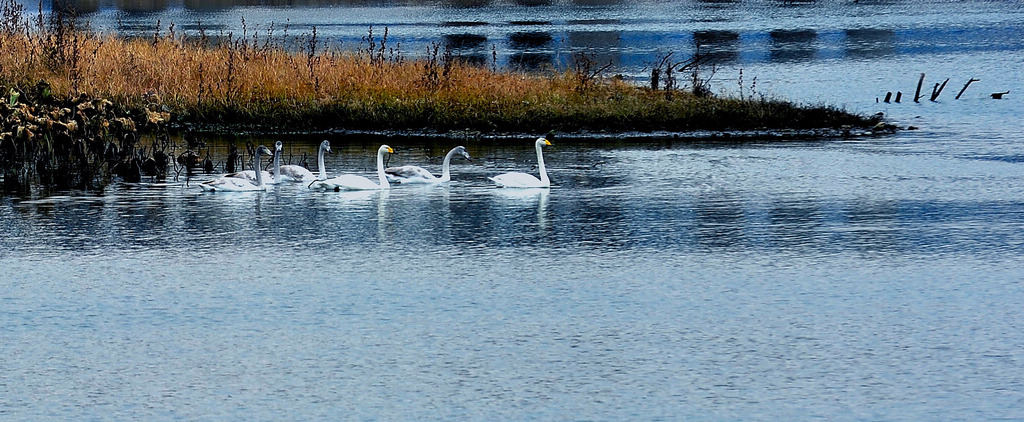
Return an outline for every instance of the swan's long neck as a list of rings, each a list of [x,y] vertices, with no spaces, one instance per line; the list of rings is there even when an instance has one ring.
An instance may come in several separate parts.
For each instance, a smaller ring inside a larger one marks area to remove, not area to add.
[[[318,152],[317,162],[319,175],[318,180],[327,180],[324,161],[325,149],[322,145]]]
[[[546,169],[542,153],[542,147],[540,143],[536,143],[536,149],[539,169],[540,177],[540,181],[545,184],[549,184],[550,182]]]
[[[451,180],[450,165],[451,160],[455,153],[457,149],[453,149],[448,152],[443,161],[442,170],[442,175],[439,181],[446,182]]]
[[[383,158],[385,151],[383,150],[379,150],[377,158],[377,173],[379,181],[379,184],[382,189],[386,189],[390,188],[390,184],[387,179],[384,170],[384,158]]]

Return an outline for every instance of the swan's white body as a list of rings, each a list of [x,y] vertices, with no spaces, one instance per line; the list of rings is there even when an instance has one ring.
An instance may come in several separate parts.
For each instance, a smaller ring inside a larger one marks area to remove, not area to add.
[[[256,191],[266,190],[267,186],[264,182],[263,174],[264,172],[253,172],[255,180],[253,181],[241,177],[223,176],[217,179],[198,184],[202,190],[211,192],[224,191],[233,192]],[[257,150],[256,162],[258,167],[262,155],[271,155],[270,150],[261,145]]]
[[[251,183],[255,183],[257,181],[256,172],[253,170],[244,170],[239,172],[229,173],[224,175],[221,177],[242,179]],[[260,173],[265,184],[275,184],[276,182],[272,174],[267,171],[261,170]]]
[[[386,168],[384,171],[389,181],[405,184],[433,184],[446,183],[451,180],[450,164],[452,157],[458,154],[464,157],[468,160],[472,160],[470,156],[463,146],[457,146],[448,152],[444,158],[442,166],[442,175],[438,178],[422,167],[411,165]]]
[[[386,145],[382,145],[378,150],[377,158],[376,162],[377,166],[378,184],[365,177],[356,175],[347,174],[324,180],[319,180],[312,182],[309,186],[310,189],[339,191],[344,190],[362,190],[385,189],[390,188],[390,184],[384,172],[383,159],[385,153],[394,153],[393,149]]]
[[[298,182],[308,182],[316,180],[316,176],[309,170],[304,167],[297,165],[282,165],[279,172],[281,181]]]
[[[315,175],[309,170],[304,167],[297,165],[280,165],[283,148],[283,144],[280,140],[275,143],[275,149],[273,171],[275,182],[299,182],[308,183],[317,179]],[[321,149],[323,148],[323,144],[321,144]]]
[[[550,181],[547,174],[545,164],[542,153],[542,146],[551,145],[549,141],[542,137],[535,140],[535,146],[537,155],[540,178],[534,176],[526,173],[518,172],[508,172],[488,178],[495,182],[499,187],[510,188],[546,188],[550,187]]]

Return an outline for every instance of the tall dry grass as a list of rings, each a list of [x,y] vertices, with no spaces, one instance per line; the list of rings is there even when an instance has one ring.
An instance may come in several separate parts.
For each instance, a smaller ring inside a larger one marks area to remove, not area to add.
[[[862,119],[830,108],[806,108],[779,101],[744,101],[690,95],[684,92],[668,95],[593,74],[593,69],[578,69],[538,76],[492,70],[462,63],[436,46],[425,60],[407,60],[387,44],[387,34],[376,39],[371,31],[363,48],[348,52],[326,47],[313,32],[288,41],[270,34],[229,35],[214,41],[204,35],[185,39],[170,26],[154,31],[153,37],[124,39],[82,30],[73,18],[60,13],[28,19],[16,1],[3,0],[0,23],[0,82],[27,87],[45,79],[55,95],[71,97],[83,93],[106,98],[128,109],[155,103],[167,108],[181,121],[200,123],[250,124],[282,127],[386,129],[475,129],[488,131],[557,130],[671,130],[770,127],[827,127],[842,124],[863,124]],[[300,45],[298,51],[284,47],[287,42]]]

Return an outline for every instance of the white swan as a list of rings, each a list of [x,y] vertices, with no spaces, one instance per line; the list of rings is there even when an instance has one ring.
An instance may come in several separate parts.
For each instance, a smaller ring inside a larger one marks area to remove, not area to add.
[[[313,173],[305,167],[297,165],[280,165],[283,148],[283,144],[280,140],[275,143],[273,173],[275,182],[299,182],[308,183],[318,179]],[[326,147],[329,151],[329,144],[325,140],[320,147],[321,151]],[[322,156],[322,151],[318,153],[318,159]]]
[[[466,159],[472,161],[471,157],[463,146],[457,146],[448,152],[444,158],[442,166],[442,173],[441,177],[436,177],[422,167],[411,165],[386,168],[384,171],[389,181],[407,184],[445,183],[451,181],[450,164],[452,157],[458,154],[462,156]]]
[[[379,184],[372,181],[362,176],[347,174],[324,180],[318,180],[313,182],[308,186],[311,189],[341,191],[344,190],[358,190],[389,189],[390,185],[384,172],[383,159],[385,153],[394,153],[393,149],[387,145],[383,145],[378,149],[377,158],[377,172]]]
[[[535,145],[539,167],[540,179],[528,174],[520,172],[508,172],[488,178],[495,182],[499,187],[514,188],[546,188],[550,187],[550,181],[547,174],[542,152],[542,147],[552,145],[547,139],[542,137],[535,140]]]
[[[213,192],[222,191],[257,191],[266,190],[267,186],[264,182],[263,174],[264,172],[254,172],[255,182],[241,177],[233,177],[225,176],[199,184],[200,188],[205,191]],[[256,162],[258,167],[262,155],[272,155],[271,151],[267,147],[260,145],[256,151]]]
[[[234,178],[238,178],[253,183],[257,183],[256,171],[252,170],[245,170],[226,174],[221,177]],[[260,170],[261,175],[264,183],[269,184],[276,184],[276,181],[271,173],[264,170]],[[253,168],[261,168],[260,160],[257,160],[257,164]]]

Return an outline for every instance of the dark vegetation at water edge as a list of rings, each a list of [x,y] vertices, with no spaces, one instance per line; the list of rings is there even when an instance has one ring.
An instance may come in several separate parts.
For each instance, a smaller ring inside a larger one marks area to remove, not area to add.
[[[9,53],[0,56],[0,81],[21,88],[45,79],[56,97],[73,98],[82,93],[104,98],[126,109],[138,109],[155,102],[172,114],[171,124],[309,130],[349,129],[364,130],[473,130],[482,132],[549,131],[661,131],[837,128],[842,126],[869,127],[873,120],[831,107],[805,106],[768,98],[721,98],[710,94],[708,70],[698,58],[676,62],[667,57],[658,65],[648,86],[640,87],[606,75],[606,67],[586,57],[576,57],[574,68],[542,74],[526,74],[466,63],[436,43],[424,60],[406,60],[399,46],[388,43],[388,31],[367,33],[362,46],[350,52],[329,47],[318,37],[316,29],[304,35],[276,34],[273,28],[219,36],[215,42],[202,31],[198,37],[187,38],[176,32],[173,24],[162,28],[158,22],[150,38],[122,39],[81,29],[76,18],[57,9],[50,15],[29,19],[17,1],[3,0],[0,27],[0,47]]]
[[[98,99],[82,94],[72,100],[55,97],[46,83],[40,83],[26,92],[0,85],[0,92],[6,93],[0,102],[0,177],[3,191],[23,191],[35,184],[60,189],[89,189],[101,186],[114,175],[128,181],[138,181],[144,176],[165,177],[172,165],[177,172],[202,165],[195,150],[184,151],[172,161],[171,155],[176,148],[166,128],[167,112],[152,111],[152,107],[129,111],[105,99]]]

